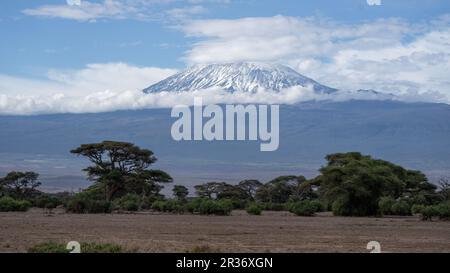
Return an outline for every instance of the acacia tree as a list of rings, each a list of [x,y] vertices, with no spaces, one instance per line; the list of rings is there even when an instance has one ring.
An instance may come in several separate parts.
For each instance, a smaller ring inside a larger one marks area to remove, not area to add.
[[[217,198],[220,193],[227,184],[226,182],[210,182],[203,184],[194,186],[196,193],[199,197],[204,197],[210,199]]]
[[[178,199],[176,200],[182,201],[186,201],[186,199],[189,194],[188,188],[182,185],[175,185],[172,190],[173,191],[173,195]]]
[[[243,180],[238,183],[238,187],[244,191],[247,195],[249,199],[253,201],[255,199],[256,193],[259,187],[260,187],[263,185],[260,181],[256,180]]]
[[[172,182],[170,175],[160,170],[153,170],[147,169],[157,160],[152,151],[141,148],[131,143],[126,142],[104,141],[102,143],[84,144],[77,148],[71,151],[71,153],[87,157],[94,165],[88,167],[83,170],[88,173],[88,178],[98,184],[104,191],[106,201],[110,201],[120,195],[131,192],[138,194],[147,195],[153,193],[158,193],[162,187],[157,183],[165,183]]]
[[[34,197],[38,192],[37,188],[42,184],[38,180],[39,174],[32,172],[9,172],[4,178],[0,178],[0,188],[4,195],[8,195],[14,198],[19,199],[30,199]]]
[[[257,189],[256,194],[256,199],[262,202],[277,203],[284,203],[290,200],[299,201],[297,200],[309,199],[306,197],[310,197],[312,191],[311,187],[305,187],[306,178],[303,176],[298,176],[290,175],[288,176],[280,176],[264,184]]]

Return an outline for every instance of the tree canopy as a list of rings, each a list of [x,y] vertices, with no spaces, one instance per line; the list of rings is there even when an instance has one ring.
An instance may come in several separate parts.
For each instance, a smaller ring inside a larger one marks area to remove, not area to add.
[[[160,170],[155,170],[147,169],[157,160],[152,151],[146,149],[142,149],[134,144],[126,142],[108,141],[104,141],[100,143],[84,144],[70,152],[72,153],[86,157],[94,164],[84,169],[87,173],[89,178],[97,183],[104,190],[105,198],[108,201],[125,194],[131,192],[144,195],[159,193],[162,186],[157,183],[173,182],[170,175]]]
[[[328,164],[320,169],[320,174],[313,182],[320,186],[320,191],[326,201],[332,204],[334,213],[338,215],[351,215],[355,216],[374,215],[378,214],[378,203],[383,196],[391,197],[396,200],[401,197],[408,198],[419,198],[419,196],[434,195],[436,187],[429,183],[425,175],[418,171],[408,170],[387,161],[377,159],[356,152],[342,153],[331,154],[326,157]]]
[[[42,184],[38,180],[39,174],[32,172],[18,172],[14,171],[9,173],[4,177],[0,179],[0,195],[7,195],[13,198],[25,200],[26,199],[30,199],[36,196],[40,192],[36,189]]]

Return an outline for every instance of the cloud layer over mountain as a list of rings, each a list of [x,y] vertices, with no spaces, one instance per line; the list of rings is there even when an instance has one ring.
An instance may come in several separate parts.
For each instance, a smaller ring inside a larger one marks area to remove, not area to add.
[[[448,75],[450,68],[450,15],[445,15],[432,21],[415,24],[397,18],[383,19],[356,24],[346,24],[318,17],[306,18],[280,16],[219,20],[186,20],[182,26],[176,28],[195,41],[185,53],[183,59],[188,66],[193,64],[247,61],[274,62],[288,65],[300,73],[326,85],[344,90],[372,89],[396,95],[400,100],[450,103],[450,81]],[[318,97],[305,88],[291,88],[277,94],[263,91],[259,94],[228,94],[220,90],[196,91],[190,94],[142,94],[142,89],[177,72],[177,70],[152,67],[138,67],[124,63],[87,64],[85,68],[61,71],[51,69],[40,80],[0,74],[0,114],[24,114],[70,112],[97,112],[127,109],[170,106],[180,103],[192,103],[192,95],[200,93],[212,102],[268,102],[291,103],[308,99],[330,99],[329,96]],[[356,94],[345,91],[332,99],[348,98]]]
[[[237,19],[233,20],[199,20],[182,27],[187,36],[201,39],[185,54],[184,59],[188,64],[219,62],[254,61],[281,62],[314,79],[323,84],[343,89],[362,89],[367,88],[399,94],[414,93],[442,93],[450,102],[450,83],[448,75],[450,68],[450,15],[445,15],[433,21],[413,24],[398,18],[382,19],[356,24],[345,24],[321,18],[302,18],[281,16]]]

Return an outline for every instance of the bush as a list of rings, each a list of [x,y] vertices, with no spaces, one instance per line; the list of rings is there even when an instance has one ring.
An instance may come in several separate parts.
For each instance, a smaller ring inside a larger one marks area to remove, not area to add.
[[[233,209],[233,205],[232,201],[226,199],[222,200],[213,200],[201,198],[197,198],[192,200],[188,203],[188,210],[192,213],[196,213],[206,215],[213,215],[211,214],[220,215],[230,215]]]
[[[397,201],[399,202],[395,202],[392,206],[391,211],[393,215],[397,215],[404,216],[411,215],[411,207],[404,201]]]
[[[164,212],[179,213],[184,213],[187,209],[184,203],[184,202],[176,200],[168,200],[162,201],[155,201],[152,206],[152,209],[158,211]]]
[[[81,243],[81,252],[84,253],[121,253],[125,252],[120,245],[112,244],[88,243]],[[71,251],[66,249],[66,245],[50,241],[51,242],[45,242],[34,246],[28,249],[28,253],[68,253]]]
[[[379,213],[382,215],[391,215],[392,213],[392,208],[396,201],[393,198],[389,197],[381,197],[378,203]]]
[[[285,204],[277,203],[273,203],[269,202],[267,203],[263,203],[259,204],[261,205],[263,210],[272,211],[281,211],[286,210]]]
[[[316,212],[323,210],[323,207],[321,203],[317,201],[312,201],[307,200],[303,201],[297,202],[291,205],[289,211],[299,216],[314,216]]]
[[[3,197],[1,198],[0,199],[0,211],[2,212],[17,211],[21,211],[23,212],[28,210],[32,205],[29,201],[23,200],[16,200],[10,197]]]
[[[128,211],[138,211],[140,207],[141,201],[141,197],[135,194],[128,194],[114,201],[114,208],[117,209]]]
[[[412,206],[411,211],[412,214],[418,214],[422,213],[422,212],[425,207],[424,205],[418,205],[416,204]]]
[[[39,208],[49,209],[53,209],[62,204],[62,203],[58,198],[47,195],[43,195],[39,197],[34,201],[36,207],[37,206]]]
[[[445,202],[447,203],[442,203],[436,206],[436,212],[439,217],[439,219],[444,220],[450,220],[450,202]]]
[[[427,221],[427,220],[431,221],[433,217],[438,215],[438,213],[435,207],[433,206],[427,206],[423,208],[421,213],[421,217],[423,221]]]
[[[66,211],[73,213],[90,213],[94,214],[101,213],[111,213],[111,203],[103,200],[98,200],[90,199],[88,195],[81,193],[71,198],[66,205]]]
[[[347,200],[344,199],[346,198],[342,198],[335,200],[332,204],[332,211],[334,215],[339,216],[349,216],[354,215],[347,205]]]
[[[262,211],[262,209],[260,205],[256,203],[250,203],[246,208],[246,210],[248,214],[257,215],[261,215]]]
[[[316,212],[321,212],[325,211],[325,207],[323,203],[317,200],[312,200],[310,201],[309,201],[311,205],[312,206],[314,207]]]

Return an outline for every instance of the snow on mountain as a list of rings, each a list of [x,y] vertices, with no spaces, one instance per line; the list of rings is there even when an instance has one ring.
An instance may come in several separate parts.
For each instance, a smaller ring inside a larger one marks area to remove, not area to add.
[[[338,90],[320,84],[313,80],[298,73],[294,70],[286,66],[270,64],[250,62],[240,62],[240,63],[197,65],[170,77],[143,90],[146,93],[154,93],[164,91],[175,91],[175,92],[205,89],[215,87],[219,87],[231,92],[241,91],[242,92],[255,92],[260,88],[277,92],[282,89],[295,86],[312,87],[314,91],[320,94],[328,94],[333,93]]]

